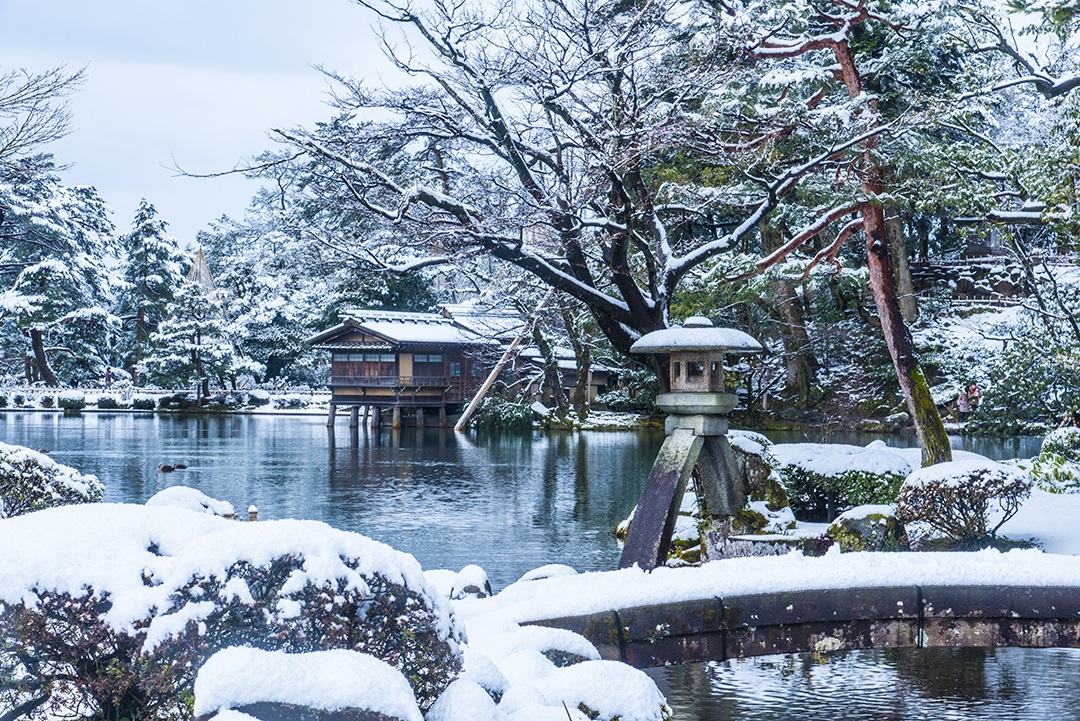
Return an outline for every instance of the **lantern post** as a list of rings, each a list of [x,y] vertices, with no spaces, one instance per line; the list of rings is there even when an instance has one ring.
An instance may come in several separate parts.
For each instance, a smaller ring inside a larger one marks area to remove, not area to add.
[[[639,339],[630,349],[632,353],[665,355],[669,356],[670,392],[657,396],[657,405],[668,414],[665,425],[667,435],[649,475],[634,514],[619,563],[620,569],[636,565],[647,570],[665,564],[675,524],[687,483],[696,469],[705,507],[713,516],[732,515],[746,504],[746,491],[727,440],[728,414],[737,404],[737,397],[725,388],[723,356],[729,353],[760,353],[763,347],[748,334],[734,329],[716,327],[705,317],[690,317],[682,325],[652,332]]]

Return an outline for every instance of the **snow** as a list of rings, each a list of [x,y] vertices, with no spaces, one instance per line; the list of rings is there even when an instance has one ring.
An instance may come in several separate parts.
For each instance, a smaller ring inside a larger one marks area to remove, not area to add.
[[[699,599],[819,589],[928,585],[1061,586],[1080,585],[1080,558],[1027,549],[1004,552],[989,550],[972,553],[835,553],[813,558],[795,552],[782,556],[725,559],[709,562],[699,567],[657,568],[648,573],[636,568],[547,579],[510,586],[492,598],[458,603],[457,608],[472,635],[474,619],[486,624],[527,623],[539,620],[604,612],[612,609],[681,602]],[[1080,530],[1071,530],[1071,549],[1080,552]],[[1013,527],[1007,524],[1001,531],[1012,531]]]
[[[492,594],[492,589],[487,574],[481,566],[470,564],[462,568],[455,577],[450,590],[450,599],[458,599],[468,596],[483,598]]]
[[[404,721],[423,721],[408,681],[398,670],[377,658],[349,650],[334,650],[296,654],[266,651],[242,647],[231,647],[214,654],[201,668],[196,679],[194,714],[198,716],[261,702],[293,704],[326,711],[339,711],[345,709],[365,709]]]
[[[818,444],[814,443],[780,444],[773,445],[770,449],[772,453],[783,466],[795,465],[807,471],[827,477],[835,477],[851,472],[867,472],[879,475],[889,474],[905,476],[911,473],[912,467],[904,455],[876,441],[867,447],[839,444]]]
[[[866,505],[858,506],[842,513],[834,520],[834,523],[844,520],[856,520],[865,518],[871,515],[891,516],[895,515],[895,506],[891,504],[868,504]]]
[[[102,615],[103,621],[115,630],[134,633],[134,623],[153,615],[144,644],[151,649],[185,622],[202,618],[209,608],[194,601],[167,615],[156,612],[169,607],[170,596],[196,575],[224,578],[227,567],[241,560],[258,566],[286,553],[304,556],[304,563],[282,590],[284,594],[307,583],[343,583],[346,588],[367,589],[362,575],[377,574],[425,595],[432,604],[441,635],[452,637],[449,603],[428,588],[416,559],[373,540],[314,521],[285,520],[254,523],[240,523],[170,505],[85,504],[44,510],[0,522],[0,602],[34,602],[33,590],[50,590],[78,595],[87,587],[110,595],[111,608]],[[222,592],[229,598],[244,591],[232,585]],[[24,552],[27,538],[34,538],[34,553]],[[277,612],[286,618],[295,608],[282,607]]]
[[[640,338],[631,346],[631,353],[653,353],[711,351],[722,349],[726,352],[740,353],[761,352],[763,348],[759,342],[746,333],[735,329],[711,327],[711,322],[710,327],[694,326],[674,327],[651,332]]]
[[[988,470],[1011,476],[1020,476],[1024,475],[1013,468],[982,457],[956,460],[938,464],[917,470],[909,475],[904,482],[904,486],[924,484],[939,484],[954,485],[970,483],[972,478],[980,472]]]
[[[432,706],[426,716],[424,721],[495,721],[499,716],[495,703],[482,686],[468,680],[458,679],[452,683]]]
[[[188,509],[192,511],[226,517],[235,515],[234,507],[230,503],[214,499],[196,489],[184,486],[172,486],[159,492],[146,501],[146,506],[170,506]]]

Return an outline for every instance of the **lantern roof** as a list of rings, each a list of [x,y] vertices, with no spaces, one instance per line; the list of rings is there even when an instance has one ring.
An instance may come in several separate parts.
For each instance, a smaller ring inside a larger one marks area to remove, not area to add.
[[[678,352],[692,352],[715,351],[727,353],[761,353],[763,349],[760,343],[747,333],[732,328],[714,327],[709,318],[694,316],[685,320],[682,325],[651,332],[638,339],[629,349],[633,353],[656,354]]]

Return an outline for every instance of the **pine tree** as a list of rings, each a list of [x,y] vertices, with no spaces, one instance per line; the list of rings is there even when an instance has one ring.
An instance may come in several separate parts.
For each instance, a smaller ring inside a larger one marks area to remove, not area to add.
[[[151,347],[139,370],[145,373],[156,383],[163,385],[186,386],[193,383],[198,385],[200,397],[208,397],[211,378],[221,385],[241,372],[261,372],[257,365],[246,361],[237,354],[228,336],[223,314],[216,292],[207,289],[197,281],[184,279],[176,290],[167,310],[167,316],[159,322],[157,331],[150,335]]]
[[[125,255],[123,270],[125,284],[119,299],[118,312],[131,335],[126,336],[123,348],[123,367],[132,369],[133,383],[138,386],[138,369],[146,352],[150,337],[164,318],[175,291],[182,283],[182,257],[175,239],[166,234],[167,223],[159,218],[153,205],[143,198],[135,214],[132,231],[122,238]]]

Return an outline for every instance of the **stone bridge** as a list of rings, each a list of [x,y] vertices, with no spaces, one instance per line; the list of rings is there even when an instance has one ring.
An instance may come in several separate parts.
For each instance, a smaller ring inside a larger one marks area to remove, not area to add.
[[[535,624],[574,631],[587,637],[606,659],[620,660],[640,668],[660,665],[789,653],[899,647],[966,646],[1080,647],[1080,586],[1029,587],[988,585],[934,586],[903,586],[793,591],[732,596],[631,607],[586,615],[534,620]]]
[[[592,641],[602,656],[641,668],[645,667],[787,653],[840,651],[867,649],[943,647],[1080,647],[1080,587],[963,586],[905,586],[789,591],[667,603],[535,621],[540,625],[572,630]]]

